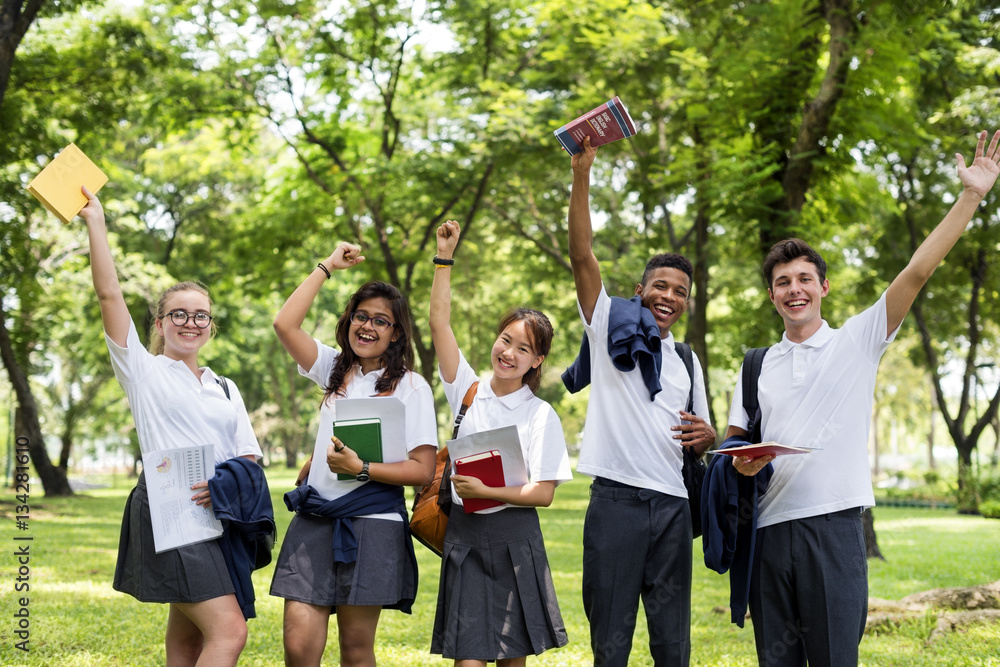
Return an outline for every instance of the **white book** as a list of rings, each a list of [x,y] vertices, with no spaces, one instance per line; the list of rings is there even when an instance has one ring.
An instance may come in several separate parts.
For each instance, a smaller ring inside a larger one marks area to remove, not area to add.
[[[336,422],[359,420],[379,419],[381,424],[382,462],[389,463],[404,461],[408,458],[406,443],[405,404],[395,396],[346,399],[338,399],[334,402]],[[324,499],[332,500],[347,494],[364,483],[354,480],[346,481],[337,479],[337,474],[332,472],[327,464],[327,448],[333,443],[328,439],[321,439],[315,445],[312,462],[307,481]]]
[[[214,447],[210,444],[166,450],[161,450],[145,453],[142,457],[156,553],[218,538],[223,534],[223,527],[210,507],[199,506],[190,498],[197,493],[190,488],[193,484],[205,481],[214,475]]]
[[[505,486],[519,486],[528,483],[527,469],[516,426],[511,425],[467,435],[447,442],[454,474],[454,460],[495,450],[499,451],[503,469]]]

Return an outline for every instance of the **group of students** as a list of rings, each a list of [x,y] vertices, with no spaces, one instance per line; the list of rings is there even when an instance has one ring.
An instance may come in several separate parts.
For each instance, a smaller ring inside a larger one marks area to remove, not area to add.
[[[769,296],[785,325],[785,334],[764,359],[758,382],[762,439],[815,448],[807,457],[733,457],[721,474],[759,482],[748,596],[759,662],[764,665],[856,665],[865,622],[868,581],[860,512],[874,504],[867,462],[867,438],[877,364],[923,285],[959,238],[1000,172],[1000,130],[986,148],[986,132],[980,134],[973,164],[956,155],[962,194],[875,305],[834,330],[821,318],[821,302],[829,291],[824,260],[797,238],[775,244],[763,265]],[[654,255],[629,300],[608,296],[593,249],[588,187],[596,150],[587,141],[572,161],[573,183],[569,206],[569,252],[585,336],[580,357],[564,380],[570,386],[592,385],[577,471],[593,477],[583,536],[583,598],[595,666],[627,666],[641,599],[649,631],[649,651],[656,665],[687,665],[690,658],[692,523],[682,472],[685,446],[700,454],[717,443],[697,355],[689,374],[670,331],[689,306],[692,264],[678,253]],[[286,665],[320,665],[331,615],[336,615],[342,665],[374,665],[376,626],[383,608],[409,612],[416,594],[417,574],[402,488],[430,484],[439,447],[432,389],[413,369],[412,318],[405,296],[388,283],[370,281],[355,292],[338,320],[335,347],[316,340],[301,327],[324,282],[364,261],[359,246],[342,241],[293,292],[273,320],[277,337],[304,374],[323,390],[317,439],[331,472],[356,478],[337,483],[337,493],[321,498],[306,484],[285,496],[295,515],[281,542],[270,593],[284,599],[283,639]],[[518,430],[529,482],[521,486],[490,488],[474,477],[451,475],[453,501],[488,497],[502,505],[470,514],[450,512],[430,651],[462,665],[524,665],[527,657],[567,643],[535,508],[551,505],[556,487],[573,476],[559,416],[536,393],[554,333],[549,319],[539,310],[518,308],[501,319],[490,357],[492,376],[479,384],[456,430],[460,436],[512,425]],[[181,283],[166,291],[156,306],[150,351],[144,350],[117,281],[100,201],[85,191],[90,201],[81,213],[89,229],[92,273],[116,376],[128,395],[142,451],[213,443],[217,467],[235,459],[259,460],[261,453],[239,390],[197,363],[198,353],[214,332],[209,295],[197,283]],[[170,603],[165,640],[168,665],[235,665],[247,639],[246,606],[240,602],[218,539],[155,554],[143,477],[126,505],[114,586],[144,602]],[[451,322],[451,271],[461,228],[451,220],[439,226],[429,316],[445,396],[456,417],[479,376],[458,346]],[[367,462],[331,433],[339,399],[393,395],[405,405],[406,460],[390,463]],[[746,440],[750,424],[737,383],[725,445]],[[202,483],[193,488],[195,501],[211,506],[216,487]]]

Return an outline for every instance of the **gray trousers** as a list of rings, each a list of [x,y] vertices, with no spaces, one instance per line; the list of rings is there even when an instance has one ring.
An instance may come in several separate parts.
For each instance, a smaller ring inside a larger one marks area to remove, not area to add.
[[[789,666],[834,667],[854,667],[858,661],[858,646],[864,633],[868,602],[867,563],[860,508],[784,522],[759,529],[757,535],[749,602],[759,664],[763,667]]]
[[[589,623],[595,667],[627,667],[641,597],[647,619],[651,655],[656,666],[687,666],[690,658],[690,635],[692,551],[692,531],[689,505],[686,499],[598,479],[591,485],[591,498],[584,523],[583,590],[584,607]]]

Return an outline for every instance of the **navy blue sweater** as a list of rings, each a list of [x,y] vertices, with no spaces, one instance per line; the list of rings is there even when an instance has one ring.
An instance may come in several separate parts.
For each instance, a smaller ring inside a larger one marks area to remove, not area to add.
[[[655,318],[648,308],[642,305],[639,295],[627,300],[620,297],[612,297],[609,309],[608,352],[615,367],[620,371],[628,372],[638,366],[652,401],[661,390],[659,378],[662,362],[660,333]],[[589,339],[585,331],[578,357],[562,375],[563,382],[570,393],[576,393],[591,383]]]
[[[246,619],[255,617],[255,597],[251,576],[256,555],[256,538],[258,534],[274,534],[275,528],[273,509],[268,486],[263,470],[256,462],[242,457],[237,457],[223,462],[216,467],[214,477],[208,481],[212,507],[216,516],[223,524],[225,531],[219,542],[225,561],[234,585],[237,600]]]
[[[406,555],[416,573],[417,567],[415,554],[409,532],[403,489],[399,486],[370,481],[336,500],[325,500],[311,485],[305,484],[284,495],[284,501],[289,510],[328,518],[333,521],[333,537],[332,546],[335,562],[351,563],[356,561],[358,544],[351,518],[371,514],[396,513],[400,515],[407,530],[405,542]],[[398,609],[406,613],[411,613],[413,599],[403,599]]]
[[[742,628],[748,604],[757,526],[758,496],[766,490],[774,468],[769,462],[757,475],[750,477],[739,474],[733,466],[729,456],[717,454],[712,456],[703,485],[701,506],[704,560],[707,567],[721,574],[729,570],[731,591],[730,602],[732,621]],[[734,436],[723,441],[720,449],[751,444]]]

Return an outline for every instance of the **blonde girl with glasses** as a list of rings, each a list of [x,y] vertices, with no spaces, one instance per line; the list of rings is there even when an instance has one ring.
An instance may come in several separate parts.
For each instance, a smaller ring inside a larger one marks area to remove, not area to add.
[[[301,325],[324,283],[364,261],[360,247],[342,241],[328,258],[320,262],[282,306],[273,323],[278,339],[299,366],[299,371],[322,389],[316,443],[327,456],[313,465],[327,465],[332,473],[353,475],[356,479],[336,482],[336,491],[321,497],[306,483],[286,495],[286,504],[297,511],[282,542],[270,593],[285,599],[283,633],[286,665],[319,666],[326,646],[330,616],[336,614],[341,665],[375,665],[374,642],[381,610],[396,609],[409,614],[416,593],[417,573],[402,487],[427,485],[433,477],[438,440],[432,392],[427,382],[413,370],[412,319],[405,297],[393,286],[377,280],[363,284],[351,297],[336,325],[336,348],[314,339]],[[405,404],[406,461],[386,463],[365,461],[331,434],[338,399],[394,396]]]
[[[99,200],[84,189],[89,201],[80,213],[88,228],[93,284],[100,303],[103,326],[115,375],[127,395],[142,453],[199,445],[212,444],[216,466],[240,457],[256,462],[262,455],[238,387],[229,380],[229,398],[210,368],[198,365],[198,353],[216,332],[211,315],[212,304],[206,288],[194,282],[180,282],[164,292],[156,306],[149,350],[144,349],[123,297],[109,245],[104,212]],[[252,617],[252,589],[249,616],[237,595],[238,578],[227,566],[222,538],[155,553],[144,472],[126,502],[113,587],[142,601],[169,604],[165,641],[166,663],[170,667],[192,665],[236,665],[247,638],[246,617]],[[206,507],[212,504],[207,481],[192,486],[193,500]]]

